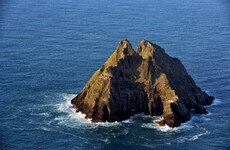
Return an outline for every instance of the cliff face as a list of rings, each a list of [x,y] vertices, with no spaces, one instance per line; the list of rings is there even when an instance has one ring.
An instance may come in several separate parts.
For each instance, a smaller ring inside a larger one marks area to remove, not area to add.
[[[207,112],[203,106],[212,104],[214,98],[208,95],[197,86],[178,58],[171,57],[159,46],[145,40],[141,41],[136,53],[127,39],[125,39],[119,43],[117,48],[100,69],[95,72],[83,89],[71,102],[73,106],[76,110],[86,114],[86,117],[91,118],[93,122],[107,121],[111,122],[116,121],[121,121],[128,118],[134,114],[143,112],[147,115],[156,116],[162,116],[163,120],[158,123],[161,125],[167,124],[171,127],[175,127],[180,125],[180,123],[190,120],[190,113],[193,109],[195,113],[206,114]]]

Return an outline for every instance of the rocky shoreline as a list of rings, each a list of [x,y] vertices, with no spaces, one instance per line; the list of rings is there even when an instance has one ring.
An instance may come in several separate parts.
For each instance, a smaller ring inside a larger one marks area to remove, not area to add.
[[[76,111],[85,114],[87,118],[92,118],[92,122],[107,122],[121,121],[127,119],[135,114],[144,112],[145,115],[156,116],[162,116],[163,120],[158,122],[160,126],[166,124],[171,127],[176,127],[181,125],[179,124],[190,120],[192,111],[198,114],[207,114],[207,112],[203,106],[213,104],[214,97],[210,96],[199,88],[191,77],[187,72],[184,66],[178,58],[170,57],[161,47],[146,40],[141,41],[136,51],[133,50],[132,46],[128,40],[124,38],[119,44],[114,52],[104,64],[104,65],[95,72],[83,89],[71,102]]]

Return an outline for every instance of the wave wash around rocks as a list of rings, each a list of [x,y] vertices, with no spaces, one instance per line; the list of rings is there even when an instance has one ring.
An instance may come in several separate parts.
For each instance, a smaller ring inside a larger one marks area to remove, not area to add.
[[[191,111],[198,114],[208,114],[203,105],[209,105],[213,102],[214,97],[210,96],[200,89],[188,73],[183,65],[178,58],[169,57],[161,47],[146,40],[141,41],[136,51],[135,52],[127,39],[120,42],[117,48],[100,69],[95,72],[83,89],[71,102],[76,111],[85,114],[87,118],[91,118],[93,122],[107,122],[121,121],[127,119],[137,113],[144,112],[145,115],[156,116],[162,116],[164,119],[158,122],[161,126],[166,124],[171,127],[176,127],[181,125],[179,124],[190,120],[191,116]]]

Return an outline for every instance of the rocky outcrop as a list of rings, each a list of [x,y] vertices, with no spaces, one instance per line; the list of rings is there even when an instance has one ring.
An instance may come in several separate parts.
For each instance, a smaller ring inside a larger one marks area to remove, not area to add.
[[[204,107],[204,105],[210,105],[213,101],[214,98],[208,95],[197,86],[194,81],[188,73],[183,65],[178,58],[174,58],[165,53],[164,49],[157,45],[145,40],[142,40],[135,52],[127,39],[125,39],[120,42],[117,48],[100,69],[95,72],[83,89],[71,102],[76,111],[80,111],[85,114],[87,118],[92,118],[92,122],[110,121],[108,122],[121,121],[127,119],[134,114],[144,112],[145,115],[156,116],[162,116],[163,120],[159,122],[160,126],[166,124],[172,127],[178,126],[182,123],[191,119],[191,111],[200,114],[206,114],[207,112]]]

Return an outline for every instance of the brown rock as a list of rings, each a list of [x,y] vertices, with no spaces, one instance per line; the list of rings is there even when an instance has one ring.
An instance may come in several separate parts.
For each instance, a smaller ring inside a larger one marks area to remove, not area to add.
[[[158,121],[154,122],[156,123],[160,126],[164,126],[165,125],[165,121],[163,120]]]
[[[94,122],[107,121],[111,122],[124,120],[137,113],[143,112],[147,115],[156,116],[163,116],[164,120],[159,124],[163,124],[165,123],[171,127],[175,127],[180,125],[180,123],[188,121],[191,117],[189,111],[195,109],[194,113],[206,114],[207,112],[203,106],[211,104],[214,98],[208,95],[197,86],[178,58],[169,57],[161,47],[146,40],[141,41],[136,53],[127,39],[125,39],[120,42],[117,48],[100,69],[95,72],[83,89],[71,102],[75,108],[83,113]]]

